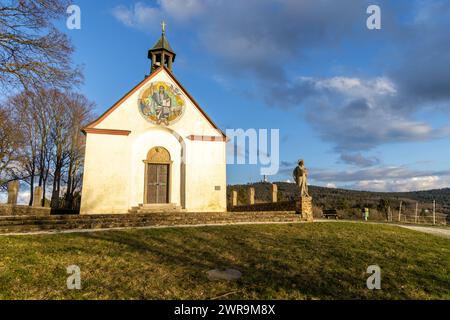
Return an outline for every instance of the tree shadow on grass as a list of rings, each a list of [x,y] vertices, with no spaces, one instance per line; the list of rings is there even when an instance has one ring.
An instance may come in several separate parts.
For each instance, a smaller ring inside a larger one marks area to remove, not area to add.
[[[236,268],[244,274],[242,279],[226,286],[240,292],[234,298],[276,299],[281,292],[285,297],[332,299],[368,299],[387,298],[408,299],[413,298],[409,293],[398,289],[394,282],[386,285],[396,292],[375,292],[367,290],[365,269],[373,262],[372,257],[359,251],[353,251],[346,246],[338,246],[334,237],[324,238],[319,240],[315,237],[310,238],[293,233],[288,229],[279,234],[280,227],[265,228],[263,233],[259,228],[228,227],[226,228],[213,228],[179,229],[92,233],[80,235],[81,237],[123,245],[129,248],[128,253],[134,254],[152,259],[151,263],[159,264],[168,270],[178,270],[181,284],[185,281],[186,289],[180,299],[198,298],[195,292],[189,291],[187,277],[192,284],[208,287],[212,284],[206,279],[206,271],[217,268]],[[445,286],[445,281],[432,275],[424,274],[421,281],[439,281],[438,286]]]

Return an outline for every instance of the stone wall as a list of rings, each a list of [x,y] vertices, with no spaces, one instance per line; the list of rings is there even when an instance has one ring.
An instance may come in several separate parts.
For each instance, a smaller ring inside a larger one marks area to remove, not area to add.
[[[191,226],[208,225],[221,225],[241,223],[295,223],[304,222],[303,217],[292,212],[256,212],[234,213],[196,213],[180,212],[178,213],[127,214],[111,215],[92,215],[33,217],[0,217],[0,234],[37,232],[42,231],[55,231],[89,229],[127,228],[134,227],[179,226],[193,225]]]
[[[260,203],[252,205],[236,206],[228,208],[230,212],[252,212],[257,211],[261,212],[280,211],[295,211],[296,209],[296,205],[295,201],[290,201],[286,202],[266,203]]]
[[[294,212],[302,216],[303,220],[312,222],[315,217],[322,218],[322,209],[313,206],[313,202],[311,197],[302,197],[298,200],[291,199],[290,201],[284,201],[278,202],[278,186],[275,184],[265,184],[270,187],[270,202],[256,203],[255,200],[255,187],[247,187],[247,200],[245,205],[237,205],[238,201],[238,192],[235,190],[231,190],[231,200],[228,205],[228,212],[279,212],[283,211]]]
[[[40,208],[27,206],[15,205],[0,205],[0,216],[48,216],[52,213],[50,208]]]
[[[228,209],[229,212],[256,212],[254,211],[261,212],[295,212],[297,208],[296,207],[296,201],[282,201],[284,202],[272,203],[259,203],[252,205],[235,206],[235,207],[230,206]],[[315,218],[321,218],[323,217],[322,213],[322,209],[318,207],[313,205],[313,213]]]

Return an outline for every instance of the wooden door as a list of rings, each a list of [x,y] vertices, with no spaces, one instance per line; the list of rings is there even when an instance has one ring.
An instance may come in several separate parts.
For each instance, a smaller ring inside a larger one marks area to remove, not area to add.
[[[169,203],[169,165],[163,164],[148,164],[147,183],[147,204],[165,204]]]

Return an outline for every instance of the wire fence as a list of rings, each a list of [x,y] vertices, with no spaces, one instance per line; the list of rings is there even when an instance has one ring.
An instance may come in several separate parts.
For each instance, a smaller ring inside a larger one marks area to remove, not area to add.
[[[449,225],[450,215],[447,213],[438,212],[435,201],[431,204],[423,204],[418,202],[415,204],[415,208],[411,208],[411,206],[405,206],[403,202],[400,202],[400,206],[397,210],[393,210],[389,207],[388,214],[388,218],[390,222],[406,223],[415,224],[434,225],[445,226]]]

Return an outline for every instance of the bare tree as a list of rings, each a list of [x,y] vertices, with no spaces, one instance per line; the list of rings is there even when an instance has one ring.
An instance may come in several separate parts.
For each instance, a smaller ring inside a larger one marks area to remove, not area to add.
[[[41,120],[47,117],[38,116],[43,104],[37,93],[30,91],[25,91],[10,98],[8,102],[11,109],[14,110],[14,115],[16,126],[16,130],[21,132],[24,138],[22,147],[20,150],[21,155],[20,160],[20,166],[21,170],[18,170],[16,178],[24,181],[28,183],[30,188],[30,199],[29,204],[32,205],[33,201],[33,191],[36,177],[39,176],[40,160],[40,151],[43,150],[42,143],[47,140],[41,137],[42,132],[39,128],[43,126],[37,122]]]
[[[31,196],[30,205],[33,201],[33,190],[36,185],[43,187],[44,191],[41,205],[45,205],[45,197],[47,188],[51,189],[51,207],[56,208],[66,207],[72,209],[74,205],[74,197],[81,187],[81,181],[84,157],[84,137],[81,133],[81,128],[92,119],[93,104],[83,95],[71,92],[64,92],[54,89],[45,89],[41,88],[34,91],[25,91],[9,99],[8,103],[14,115],[14,130],[21,133],[17,137],[23,136],[20,147],[15,149],[18,153],[17,167],[22,170],[17,170],[16,179],[20,179],[29,183]],[[62,203],[61,198],[62,194],[64,198]]]
[[[87,100],[85,96],[75,93],[69,95],[68,107],[72,125],[69,135],[70,135],[67,173],[65,201],[66,207],[72,209],[74,206],[75,193],[80,191],[81,187],[85,147],[85,136],[81,133],[81,129],[92,120],[92,112],[94,104]]]
[[[0,0],[0,82],[5,89],[20,84],[28,89],[41,86],[70,87],[81,80],[81,72],[72,67],[71,60],[73,48],[67,36],[55,28],[54,21],[63,17],[68,4],[68,0]]]
[[[9,181],[14,179],[15,170],[18,166],[18,162],[20,158],[20,149],[22,145],[22,134],[20,130],[17,130],[16,126],[9,110],[3,106],[0,106],[0,187],[4,186]]]
[[[61,192],[63,176],[67,172],[71,186],[69,189],[71,193],[75,186],[74,178],[79,170],[78,162],[73,159],[73,127],[72,115],[68,107],[73,94],[60,90],[69,90],[81,82],[82,75],[79,69],[73,67],[71,57],[74,49],[67,36],[55,27],[55,22],[65,17],[66,9],[70,3],[69,0],[0,0],[0,87],[5,91],[22,87],[25,91],[10,98],[7,103],[11,108],[12,116],[2,109],[0,116],[0,186],[8,171],[12,178],[26,181],[30,187],[30,206],[33,201],[33,191],[35,184],[44,188],[44,195],[41,204],[45,205],[45,194],[48,184],[52,185],[52,199],[58,199]],[[9,135],[13,128],[15,134]],[[23,139],[18,144],[19,136]]]
[[[43,187],[44,191],[42,200],[42,205],[44,205],[46,182],[49,174],[50,166],[51,142],[51,122],[49,121],[52,110],[52,106],[57,95],[57,90],[47,90],[40,88],[32,93],[30,92],[26,95],[31,98],[31,105],[28,111],[32,115],[27,119],[33,121],[29,125],[34,128],[36,134],[35,137],[38,140],[35,142],[36,148],[36,167],[37,171],[36,174],[38,178],[38,186]]]
[[[61,194],[61,184],[64,167],[67,165],[68,155],[71,122],[70,115],[68,108],[68,97],[59,92],[55,92],[53,95],[52,107],[49,121],[51,122],[51,137],[53,152],[53,180],[51,204],[52,208],[58,208]]]

